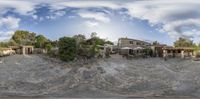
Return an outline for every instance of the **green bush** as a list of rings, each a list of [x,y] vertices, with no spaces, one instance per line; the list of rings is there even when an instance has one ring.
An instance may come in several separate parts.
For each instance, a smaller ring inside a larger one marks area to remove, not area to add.
[[[52,47],[51,43],[49,43],[45,45],[45,48],[47,51],[48,54],[51,50],[53,46]]]
[[[59,39],[59,56],[61,60],[66,61],[70,61],[74,60],[74,59],[76,56],[76,42],[74,38],[68,37],[63,37]]]
[[[194,57],[200,58],[200,52],[198,51],[196,51],[196,56]]]

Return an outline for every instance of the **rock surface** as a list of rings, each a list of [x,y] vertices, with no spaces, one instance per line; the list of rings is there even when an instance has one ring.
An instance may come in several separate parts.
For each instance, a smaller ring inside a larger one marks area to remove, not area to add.
[[[29,56],[15,55],[14,56],[2,57],[3,63],[0,64],[0,96],[11,96],[52,97],[72,97],[77,98],[88,97],[92,98],[99,97],[161,97],[200,97],[200,63],[197,61],[186,60],[176,59],[169,59],[168,61],[164,61],[158,58],[138,59],[128,60],[120,58],[113,58],[96,60],[92,60],[88,62],[84,63],[79,62],[79,63],[72,62],[66,63],[60,61],[47,58],[42,56],[33,55]]]

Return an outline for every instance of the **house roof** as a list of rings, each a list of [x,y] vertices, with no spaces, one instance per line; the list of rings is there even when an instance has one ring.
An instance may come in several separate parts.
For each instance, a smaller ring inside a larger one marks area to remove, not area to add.
[[[31,47],[31,48],[35,46],[30,45],[26,45],[24,46],[9,46],[9,48],[16,49],[24,47]]]
[[[133,49],[130,47],[124,47],[120,49],[128,50],[126,49]]]
[[[167,50],[194,50],[194,48],[190,47],[165,47],[162,49]]]
[[[119,38],[119,40],[129,40],[142,42],[146,43],[151,44],[151,43],[141,40],[129,38]]]

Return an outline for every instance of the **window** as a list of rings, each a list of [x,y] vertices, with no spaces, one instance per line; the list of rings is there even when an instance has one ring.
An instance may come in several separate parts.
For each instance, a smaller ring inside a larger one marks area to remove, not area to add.
[[[133,41],[130,41],[130,44],[133,44]]]

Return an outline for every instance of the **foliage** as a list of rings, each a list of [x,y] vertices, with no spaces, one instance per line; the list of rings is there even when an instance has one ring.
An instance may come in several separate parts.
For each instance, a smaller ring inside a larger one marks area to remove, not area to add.
[[[155,45],[159,45],[159,42],[157,41],[155,41],[151,44]]]
[[[80,56],[88,58],[94,57],[96,55],[100,52],[100,50],[98,46],[98,45],[102,45],[103,46],[105,44],[112,44],[110,45],[114,44],[110,41],[107,41],[98,37],[97,35],[98,34],[94,32],[90,34],[92,35],[90,37],[92,38],[86,39],[85,40],[85,36],[80,34],[74,36],[73,38],[75,38],[76,42],[76,49],[77,47],[76,52],[77,56]]]
[[[29,45],[34,43],[35,42],[35,38],[36,34],[35,33],[31,33],[27,31],[22,30],[19,30],[15,31],[15,32],[11,39],[15,41],[17,44],[24,45]]]
[[[45,48],[47,51],[47,53],[49,53],[53,47],[51,43],[47,43],[45,46]]]
[[[200,52],[197,52],[196,55],[197,58],[200,58]]]
[[[92,38],[96,38],[97,37],[97,33],[96,32],[92,32],[90,36]]]
[[[78,51],[81,47],[82,44],[80,43],[85,42],[85,38],[86,39],[84,35],[80,34],[76,35],[74,35],[73,38],[74,38],[76,42],[76,46],[77,50],[75,51]]]
[[[0,42],[0,47],[6,47],[18,45],[14,40],[10,40],[7,42]]]
[[[146,56],[153,56],[153,52],[151,48],[148,47],[144,49],[144,52]]]
[[[183,38],[179,38],[178,40],[174,42],[174,46],[177,47],[194,47],[195,45],[193,42],[193,41]]]
[[[9,42],[0,42],[0,47],[6,47],[18,45],[32,45],[36,47],[37,48],[44,48],[46,49],[48,54],[54,56],[58,56],[61,60],[68,61],[74,60],[77,57],[84,56],[82,57],[90,58],[94,57],[100,52],[99,45],[103,46],[105,44],[109,44],[113,45],[113,43],[104,39],[102,39],[98,37],[96,32],[91,33],[90,38],[88,39],[86,39],[85,35],[79,34],[72,37],[63,37],[58,40],[60,41],[52,41],[48,40],[45,36],[41,35],[36,35],[36,33],[33,33],[28,31],[20,30],[16,30],[14,34]],[[56,49],[57,47],[58,49],[58,50]]]
[[[63,37],[59,39],[59,56],[61,60],[66,61],[71,61],[75,59],[76,55],[76,42],[74,38],[68,37]]]
[[[37,48],[44,48],[45,46],[46,41],[47,43],[47,38],[42,35],[39,35],[35,37],[36,41],[35,46]]]
[[[114,45],[114,43],[110,41],[106,41],[103,43],[107,44]]]
[[[28,31],[20,30],[19,30],[15,31],[15,32],[11,39],[12,40],[15,42],[16,42],[16,44],[21,45],[35,45],[36,48],[43,48],[45,47],[45,43],[49,42],[48,41],[46,37],[42,35],[38,35],[37,37],[36,33],[32,33]],[[10,42],[12,43],[14,42]],[[13,45],[15,45],[13,44],[11,44]]]

